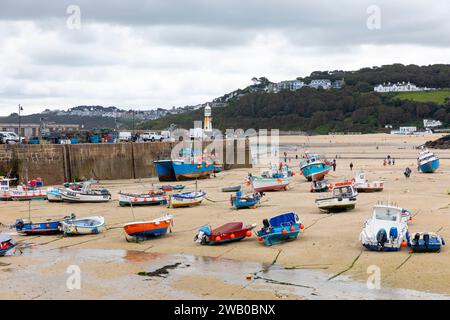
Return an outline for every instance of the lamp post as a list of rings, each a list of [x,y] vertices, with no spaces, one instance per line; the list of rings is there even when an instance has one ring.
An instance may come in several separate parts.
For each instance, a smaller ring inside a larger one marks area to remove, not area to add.
[[[19,106],[18,113],[18,130],[19,140],[19,144],[23,143],[22,142],[21,131],[21,111],[23,111],[23,108],[19,103],[18,108]]]

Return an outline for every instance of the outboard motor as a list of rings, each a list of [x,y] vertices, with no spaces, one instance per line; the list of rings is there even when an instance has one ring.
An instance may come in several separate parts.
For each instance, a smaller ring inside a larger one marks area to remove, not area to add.
[[[387,238],[387,234],[385,229],[380,229],[377,233],[376,237],[378,245],[382,246],[383,248],[388,239]]]
[[[428,233],[424,233],[423,236],[424,243],[425,247],[426,248],[428,249],[430,241],[430,235]]]
[[[415,246],[418,246],[419,245],[420,235],[419,233],[416,233],[414,237],[414,242],[413,242]]]
[[[268,219],[264,219],[263,221],[263,225],[265,229],[269,229],[270,227],[270,225]]]
[[[13,226],[17,231],[21,231],[23,229],[24,225],[24,221],[21,219],[17,219],[15,224]]]
[[[397,239],[398,235],[398,229],[395,227],[391,227],[389,235],[392,240]]]

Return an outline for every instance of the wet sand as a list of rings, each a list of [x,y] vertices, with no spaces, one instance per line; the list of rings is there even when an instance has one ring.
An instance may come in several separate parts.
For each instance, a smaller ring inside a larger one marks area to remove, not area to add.
[[[413,147],[438,136],[412,137],[381,135],[354,136],[280,137],[280,153],[286,151],[289,156],[301,155],[305,150],[325,154],[329,159],[338,155],[337,170],[328,176],[334,182],[352,178],[356,172],[350,172],[349,163],[353,161],[354,171],[365,169],[368,179],[385,179],[385,189],[382,193],[360,194],[355,210],[332,215],[320,213],[313,202],[318,195],[309,192],[310,183],[297,174],[287,192],[266,193],[259,208],[247,210],[233,211],[229,204],[229,194],[220,192],[220,187],[244,183],[247,173],[259,174],[262,166],[219,173],[216,178],[199,181],[198,186],[209,194],[202,205],[192,208],[169,209],[163,206],[133,208],[137,220],[156,218],[167,213],[175,215],[173,232],[165,237],[138,243],[126,242],[122,225],[133,220],[131,209],[118,207],[117,196],[118,191],[140,192],[149,190],[153,184],[158,184],[157,179],[114,181],[101,181],[101,185],[112,190],[114,201],[106,204],[79,204],[32,202],[31,209],[32,220],[57,217],[74,213],[78,216],[103,215],[107,222],[107,231],[99,235],[65,238],[58,236],[26,237],[14,235],[23,248],[23,253],[0,258],[0,279],[5,285],[0,288],[0,299],[22,298],[33,299],[71,298],[102,299],[114,298],[133,299],[202,298],[217,299],[239,299],[384,298],[447,298],[450,293],[450,249],[444,246],[442,253],[412,254],[406,248],[399,252],[385,253],[368,252],[361,247],[358,237],[365,221],[371,216],[371,207],[378,201],[392,201],[412,211],[413,219],[409,224],[410,232],[425,231],[438,231],[446,239],[450,239],[450,197],[446,191],[450,186],[450,150],[435,150],[441,159],[441,168],[433,175],[415,172],[417,151]],[[214,228],[230,221],[261,224],[263,218],[290,211],[297,211],[307,228],[297,241],[265,248],[253,237],[237,243],[216,247],[196,245],[192,240],[200,225],[211,224]],[[0,202],[0,222],[6,225],[13,224],[16,218],[28,218],[28,202]],[[68,265],[79,265],[82,273],[82,290],[69,290],[66,286]],[[368,276],[366,268],[371,265],[380,266],[382,290],[368,290],[365,285]],[[138,276],[138,272],[150,272],[174,263],[182,263],[162,277]],[[395,166],[382,166],[383,158],[389,154],[397,160]],[[408,180],[402,175],[406,165],[413,169],[412,177]],[[263,276],[257,272],[269,267],[269,275]],[[186,189],[193,190],[194,182],[185,182]],[[293,160],[292,164],[298,174],[298,164]],[[246,280],[247,274],[252,274],[252,280]],[[416,291],[395,290],[395,288],[407,289]],[[429,295],[424,292],[434,293],[444,295]],[[12,231],[1,227],[2,232]],[[275,280],[271,282],[257,277]]]

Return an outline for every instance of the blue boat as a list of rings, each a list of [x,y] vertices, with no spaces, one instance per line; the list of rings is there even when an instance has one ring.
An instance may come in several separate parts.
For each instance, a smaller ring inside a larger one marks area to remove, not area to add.
[[[295,240],[298,236],[300,232],[304,227],[296,213],[290,212],[274,217],[269,220],[265,219],[263,221],[263,228],[257,232],[258,240],[262,242],[268,246],[282,242],[291,240]]]
[[[154,161],[156,169],[156,172],[160,181],[177,181],[193,179],[198,179],[207,178],[213,173],[214,169],[214,164],[205,162],[205,161],[197,163],[189,163],[182,160],[157,160],[159,161]]]
[[[331,170],[331,166],[326,164],[323,160],[321,160],[319,155],[306,153],[306,159],[301,162],[300,167],[303,176],[309,181],[316,181],[323,180],[327,173]]]
[[[439,168],[440,164],[439,158],[432,152],[427,149],[423,149],[419,152],[418,159],[418,170],[424,173],[433,173]]]
[[[7,235],[0,234],[0,257],[5,256],[6,253],[12,249],[17,245],[17,242],[9,236]]]
[[[434,233],[416,233],[412,239],[411,238],[407,245],[411,247],[413,252],[439,252],[442,245],[446,245],[444,239],[438,235]]]
[[[14,225],[17,232],[26,235],[51,235],[61,233],[61,221],[67,220],[74,219],[76,215],[72,215],[68,217],[64,217],[63,219],[55,220],[49,220],[42,222],[38,223],[34,223],[30,221],[26,221],[22,219],[18,219]]]
[[[243,195],[241,191],[238,191],[235,196],[231,196],[230,201],[232,206],[237,208],[235,209],[250,208],[256,208],[256,205],[260,203],[261,198],[263,194],[256,192],[252,194],[248,195]]]

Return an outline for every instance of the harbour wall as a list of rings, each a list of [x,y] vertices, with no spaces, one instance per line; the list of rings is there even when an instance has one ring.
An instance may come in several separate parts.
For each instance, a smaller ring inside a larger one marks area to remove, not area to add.
[[[100,180],[130,179],[155,177],[156,173],[153,161],[163,159],[169,159],[173,148],[181,145],[173,142],[150,142],[146,143],[89,144],[61,145],[44,144],[40,145],[0,145],[0,175],[9,175],[17,178],[21,181],[41,177],[47,185],[54,185],[77,179],[88,179],[92,178]],[[203,148],[213,152],[217,161],[226,170],[237,168],[252,168],[252,163],[249,140],[247,138],[242,140],[229,140],[210,142],[200,142]],[[192,142],[185,142],[186,147],[190,146]]]

